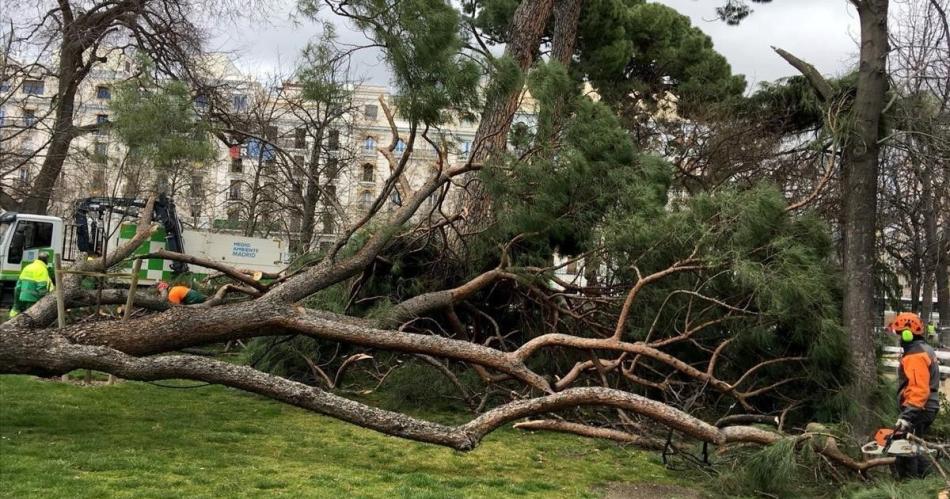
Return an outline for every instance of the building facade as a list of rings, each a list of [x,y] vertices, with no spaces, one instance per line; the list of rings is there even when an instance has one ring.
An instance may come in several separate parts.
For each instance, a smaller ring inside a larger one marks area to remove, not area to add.
[[[75,126],[95,128],[74,138],[51,202],[50,214],[68,218],[76,201],[91,196],[144,197],[150,192],[166,192],[174,198],[184,225],[208,231],[234,231],[256,236],[288,238],[299,247],[324,246],[365,215],[377,199],[407,146],[410,124],[400,116],[386,87],[368,85],[348,86],[347,100],[330,111],[301,97],[301,89],[292,81],[269,86],[241,74],[225,57],[210,57],[207,70],[215,95],[194,94],[195,114],[207,114],[214,130],[215,158],[201,163],[187,162],[161,168],[135,163],[109,126],[114,86],[134,76],[135,62],[120,55],[94,68],[79,89],[74,114]],[[53,119],[57,79],[27,72],[8,72],[0,85],[0,179],[4,192],[18,199],[27,192],[43,161]],[[394,210],[437,170],[440,157],[445,168],[467,161],[478,123],[462,120],[428,132],[428,141],[418,135],[400,182],[380,209]],[[317,189],[310,243],[300,240],[306,214],[301,208]],[[531,109],[520,115],[531,116]]]

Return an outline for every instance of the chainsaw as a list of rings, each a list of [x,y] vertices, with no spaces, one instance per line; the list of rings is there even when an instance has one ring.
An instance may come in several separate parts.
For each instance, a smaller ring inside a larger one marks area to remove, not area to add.
[[[897,433],[892,429],[879,429],[875,435],[874,440],[862,446],[862,453],[866,455],[891,456],[911,456],[934,452],[934,450],[929,449],[922,445],[910,442],[901,434]]]

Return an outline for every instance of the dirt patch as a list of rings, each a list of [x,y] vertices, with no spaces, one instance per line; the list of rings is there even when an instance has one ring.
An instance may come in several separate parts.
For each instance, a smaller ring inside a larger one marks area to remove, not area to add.
[[[654,499],[658,498],[669,499],[702,499],[702,495],[698,491],[674,485],[643,483],[614,483],[607,486],[605,499]]]

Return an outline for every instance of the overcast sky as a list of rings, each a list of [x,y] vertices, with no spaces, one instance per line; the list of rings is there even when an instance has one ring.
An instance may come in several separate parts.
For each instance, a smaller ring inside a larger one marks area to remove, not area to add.
[[[715,19],[714,9],[720,0],[656,0],[689,16],[694,23],[711,37],[717,50],[729,60],[735,73],[746,75],[750,85],[795,74],[794,70],[771,50],[771,45],[783,48],[813,64],[824,74],[837,75],[848,71],[856,59],[857,47],[856,42],[859,32],[856,13],[846,0],[776,0],[768,4],[755,5],[755,12],[738,26],[729,26]],[[240,69],[261,73],[273,72],[278,69],[289,70],[307,41],[319,33],[319,28],[311,22],[294,23],[292,19],[292,0],[285,7],[268,12],[269,22],[248,23],[229,33],[214,38],[212,49],[234,52]],[[386,85],[389,78],[384,64],[379,59],[379,53],[367,50],[357,54],[354,60],[355,75],[369,82]],[[361,35],[340,24],[338,31],[341,41],[356,44],[361,42]]]

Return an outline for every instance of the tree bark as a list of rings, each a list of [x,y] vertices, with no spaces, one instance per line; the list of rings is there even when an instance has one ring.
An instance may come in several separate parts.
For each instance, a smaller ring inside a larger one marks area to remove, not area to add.
[[[931,323],[934,301],[934,280],[936,269],[939,264],[940,257],[939,253],[940,247],[933,187],[932,168],[925,167],[920,173],[920,179],[922,183],[921,202],[923,210],[924,225],[923,229],[925,249],[922,265],[922,297],[921,316],[924,322],[925,328]]]
[[[19,204],[18,210],[23,213],[46,214],[48,209],[55,183],[60,174],[74,136],[74,124],[73,119],[76,94],[78,87],[77,66],[81,65],[81,52],[76,53],[77,49],[71,47],[72,43],[68,43],[65,37],[60,49],[58,80],[60,85],[57,92],[55,104],[57,106],[51,131],[51,139],[41,168],[26,196]]]
[[[473,141],[473,148],[469,162],[480,165],[485,164],[497,153],[506,151],[512,120],[519,107],[524,90],[522,77],[517,84],[503,92],[493,92],[488,96],[481,119]],[[554,0],[523,0],[515,12],[509,30],[509,40],[505,47],[504,56],[513,59],[523,76],[536,60],[542,36],[552,12]],[[473,233],[483,229],[490,224],[492,217],[492,204],[480,183],[476,182],[460,193],[458,204],[464,208],[465,216],[460,224],[460,233]],[[461,241],[455,241],[452,245],[461,246]]]
[[[871,431],[875,424],[872,399],[877,382],[877,363],[875,353],[874,333],[876,321],[874,278],[876,255],[877,182],[879,165],[879,129],[888,86],[886,64],[889,49],[888,36],[888,0],[865,0],[852,2],[857,6],[861,28],[860,61],[856,94],[853,106],[854,126],[845,146],[843,175],[844,211],[844,270],[845,286],[843,316],[852,358],[853,379],[849,391],[857,408],[851,422],[857,434],[862,435]]]
[[[523,0],[515,12],[509,30],[509,40],[505,48],[504,56],[512,58],[522,73],[529,69],[536,59],[542,35],[551,15],[554,0]],[[508,135],[514,115],[518,108],[524,88],[519,84],[508,91],[490,96],[485,105],[482,118],[476,133],[473,144],[472,161],[481,163],[488,159],[495,153],[506,149]]]
[[[948,219],[943,228],[940,239],[939,262],[935,273],[935,277],[937,292],[938,311],[940,318],[940,324],[941,328],[946,328],[945,331],[950,331],[950,219]],[[950,338],[941,338],[941,341],[950,341]]]
[[[553,15],[553,28],[551,60],[559,63],[569,72],[573,59],[577,38],[577,34],[583,0],[556,0]],[[541,103],[551,107],[551,136],[552,146],[556,146],[556,142],[568,114],[567,110],[569,99],[574,96],[570,94],[563,94],[558,96],[553,103]]]
[[[304,251],[310,251],[315,232],[316,216],[316,207],[320,197],[320,187],[319,183],[320,173],[320,160],[322,148],[323,128],[321,127],[317,132],[308,163],[308,172],[305,191],[303,199],[303,218],[301,226],[301,241]]]

